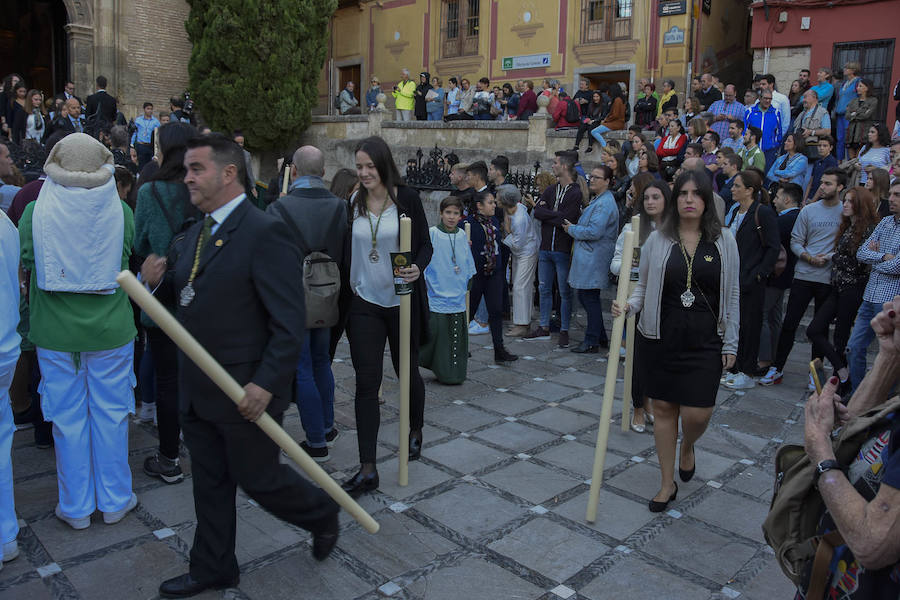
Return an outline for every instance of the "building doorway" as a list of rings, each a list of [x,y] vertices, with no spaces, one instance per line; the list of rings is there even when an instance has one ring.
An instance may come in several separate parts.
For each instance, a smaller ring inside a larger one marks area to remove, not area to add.
[[[4,18],[0,27],[0,64],[5,65],[3,76],[10,72],[22,74],[27,87],[41,90],[47,99],[62,90],[68,76],[68,47],[65,26],[68,21],[65,6],[61,0],[12,0],[4,4]]]
[[[589,80],[589,88],[593,90],[599,89],[601,82],[609,85],[623,83],[628,88],[631,76],[631,72],[626,69],[621,71],[598,72],[592,73],[581,73],[579,77]]]
[[[338,79],[336,96],[346,87],[347,82],[354,82],[354,94],[356,99],[360,101],[360,107],[364,106],[361,98],[364,98],[364,92],[361,86],[361,64],[355,64],[346,66],[338,67]]]

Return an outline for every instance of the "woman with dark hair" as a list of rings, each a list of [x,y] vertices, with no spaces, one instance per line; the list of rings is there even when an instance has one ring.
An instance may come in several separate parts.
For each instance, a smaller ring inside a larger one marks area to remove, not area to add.
[[[337,197],[349,202],[352,195],[359,187],[359,179],[355,170],[347,168],[341,168],[335,174],[332,179],[329,191]]]
[[[807,329],[807,337],[814,346],[822,349],[840,380],[842,392],[848,392],[850,383],[849,374],[845,353],[849,336],[869,278],[870,266],[857,260],[856,254],[859,247],[872,233],[879,220],[874,208],[875,200],[873,194],[863,187],[852,187],[844,196],[841,223],[835,239],[835,248],[832,256],[831,291],[821,308],[817,310]],[[828,338],[829,326],[834,319],[835,323],[833,345]]]
[[[802,187],[806,180],[808,160],[803,151],[805,144],[804,138],[798,133],[793,132],[786,135],[783,142],[784,152],[773,163],[767,175],[767,181],[769,185],[777,183],[794,183]]]
[[[625,101],[623,96],[622,89],[618,84],[613,84],[609,86],[609,94],[611,99],[610,110],[599,126],[591,130],[591,136],[599,142],[601,146],[605,147],[607,143],[603,137],[603,133],[614,130],[621,130],[625,128]]]
[[[582,121],[577,132],[573,150],[577,151],[585,134],[595,128],[600,126],[602,122],[603,101],[601,92],[595,89],[591,94],[591,101],[588,106],[583,107],[583,112]],[[592,147],[594,140],[593,136],[589,136],[587,152],[592,152]]]
[[[678,98],[675,89],[675,84],[673,80],[665,80],[662,87],[663,93],[659,100],[656,113],[656,117],[658,117],[664,112],[668,110],[677,110]]]
[[[666,183],[656,179],[646,182],[646,187],[641,186],[641,193],[636,195],[638,199],[636,212],[640,217],[640,229],[634,243],[638,246],[642,246],[652,232],[660,228],[670,198],[671,190]],[[643,382],[649,374],[639,370],[645,366],[641,356],[642,336],[636,330],[636,338],[634,346],[634,365],[639,368],[633,371],[632,394],[633,411],[630,428],[638,433],[643,433],[645,429],[645,421],[653,422],[650,404],[643,391]],[[622,257],[625,233],[632,231],[631,222],[627,221],[617,239],[614,255],[610,265],[610,272],[614,275],[621,277]],[[624,356],[624,346],[620,350],[620,356]],[[644,176],[637,176],[636,181]],[[635,268],[631,265],[629,271]],[[635,181],[636,188],[639,182]]]
[[[634,106],[635,124],[643,127],[653,121],[657,114],[657,98],[654,94],[656,86],[652,83],[647,83],[642,90],[643,94],[636,102]]]
[[[733,366],[738,343],[739,263],[736,244],[730,231],[722,227],[716,215],[713,193],[708,176],[689,170],[678,176],[661,226],[648,237],[642,248],[638,284],[625,306],[613,303],[612,316],[640,313],[638,329],[646,340],[641,352],[642,370],[653,364],[653,377],[647,378],[644,392],[653,402],[655,443],[661,471],[661,487],[648,504],[651,512],[662,512],[676,499],[678,490],[674,477],[679,416],[682,423],[683,436],[679,463],[679,477],[686,482],[693,478],[696,468],[694,445],[706,429],[713,410],[722,370]]]
[[[878,98],[870,95],[873,89],[873,82],[866,78],[860,78],[856,85],[857,96],[850,101],[846,110],[846,127],[845,142],[848,152],[848,159],[856,158],[860,148],[866,141],[866,135],[873,123],[878,104]]]
[[[875,209],[880,219],[890,215],[890,207],[888,202],[891,179],[890,174],[885,169],[877,168],[871,171],[865,185],[866,189],[872,192],[875,205]]]
[[[16,143],[20,145],[25,136],[27,118],[30,113],[27,97],[27,89],[22,83],[18,83],[13,88],[8,109],[7,121],[10,127],[10,138]]]
[[[160,168],[138,189],[135,216],[135,253],[140,256],[167,256],[173,239],[197,220],[198,212],[190,202],[190,195],[183,181],[186,171],[183,163],[187,142],[198,134],[196,129],[187,123],[172,122],[157,128],[161,158]],[[138,415],[140,420],[153,422],[155,413],[159,434],[159,448],[155,454],[146,458],[142,467],[146,474],[172,484],[182,481],[184,477],[179,461],[179,427],[177,384],[178,373],[177,348],[168,336],[142,311],[140,317],[148,339],[154,367],[155,399],[144,398]],[[173,305],[166,306],[172,313],[177,308]]]
[[[612,173],[612,177],[609,183],[609,190],[612,194],[616,202],[623,224],[626,210],[626,198],[631,179],[628,175],[625,156],[622,152],[618,152],[611,155],[606,162]]]
[[[642,133],[638,132],[631,132],[629,141],[631,142],[626,157],[626,167],[629,177],[633,177],[638,173],[639,169],[640,152],[644,149],[646,141]]]
[[[736,174],[732,186],[732,197],[735,203],[735,209],[729,212],[726,222],[736,240],[740,262],[739,274],[740,292],[740,319],[739,342],[736,362],[733,373],[726,374],[723,382],[725,386],[734,389],[751,389],[757,384],[753,377],[757,370],[760,338],[762,326],[766,284],[778,258],[781,242],[776,213],[768,206],[769,198],[762,179],[754,170],[745,170]]]
[[[886,126],[881,123],[875,123],[868,129],[867,138],[867,143],[861,148],[857,157],[860,170],[860,185],[864,185],[867,181],[869,172],[877,168],[888,169],[891,163],[890,148],[890,135]]]
[[[667,181],[671,181],[679,167],[683,159],[685,148],[688,142],[688,137],[685,132],[683,124],[677,119],[673,119],[669,122],[668,129],[668,133],[663,139],[656,150],[656,153],[660,161],[660,170]]]
[[[684,128],[686,129],[688,125],[694,118],[699,117],[700,113],[702,112],[700,102],[695,96],[688,96],[685,100],[683,113],[679,119]]]
[[[696,117],[688,121],[688,131],[689,143],[694,143],[698,144],[702,143],[702,138],[708,130],[708,128],[706,120],[700,117]]]
[[[423,121],[428,120],[428,112],[426,95],[432,88],[430,75],[427,71],[419,74],[419,83],[415,90],[414,101],[414,112],[416,120]]]
[[[350,288],[353,294],[347,321],[347,330],[355,376],[355,413],[360,463],[360,470],[342,486],[354,498],[378,488],[379,479],[375,464],[377,438],[380,421],[378,394],[382,379],[384,345],[389,342],[394,370],[399,375],[399,298],[395,292],[391,253],[399,251],[400,216],[409,216],[412,221],[410,266],[398,270],[399,277],[412,285],[410,364],[410,406],[409,459],[414,460],[421,455],[424,412],[424,385],[418,367],[418,349],[428,338],[428,322],[430,315],[423,272],[430,262],[432,251],[427,220],[417,191],[403,184],[388,144],[381,137],[369,137],[359,142],[355,151],[356,170],[360,183],[359,191],[351,197],[351,237],[345,256],[350,255]]]
[[[659,170],[660,166],[658,156],[651,146],[645,145],[639,154],[638,167],[638,174],[643,173],[651,173],[655,178],[663,179],[663,177]]]
[[[15,97],[14,89],[20,84],[24,86],[21,75],[14,73],[10,73],[4,78],[2,84],[2,90],[0,90],[0,131],[8,135],[11,129],[12,123],[10,119],[10,114],[11,104]]]

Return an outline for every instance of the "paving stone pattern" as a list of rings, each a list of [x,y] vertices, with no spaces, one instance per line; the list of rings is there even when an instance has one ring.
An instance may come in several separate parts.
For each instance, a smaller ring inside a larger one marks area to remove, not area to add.
[[[792,589],[763,542],[760,526],[769,506],[773,455],[782,441],[801,442],[807,345],[797,343],[783,385],[738,394],[722,389],[708,433],[697,443],[697,476],[689,483],[679,483],[679,495],[668,513],[650,514],[646,503],[660,487],[652,433],[621,432],[621,401],[615,401],[597,523],[589,524],[584,519],[607,359],[557,349],[554,341],[510,341],[511,351],[530,358],[499,369],[493,364],[488,335],[474,338],[469,380],[461,386],[442,386],[424,369],[427,396],[423,459],[410,464],[409,487],[397,485],[397,382],[387,360],[378,462],[382,489],[360,500],[382,526],[373,537],[343,513],[341,539],[332,557],[318,564],[310,556],[310,535],[273,518],[239,491],[237,549],[242,578],[239,588],[203,594],[200,598],[271,599],[541,599],[731,599],[772,600],[792,597]],[[131,426],[131,461],[140,506],[119,524],[107,527],[97,513],[89,530],[74,531],[53,517],[57,491],[53,452],[34,448],[31,430],[16,432],[13,450],[16,503],[22,526],[19,541],[23,556],[0,569],[0,597],[37,599],[156,598],[159,581],[185,571],[194,528],[189,457],[183,458],[188,480],[172,487],[142,474],[141,461],[155,450],[155,428],[136,423]],[[347,344],[342,342],[334,368],[337,381],[336,414],[342,433],[325,468],[339,480],[352,475],[358,462],[352,401],[354,382]],[[286,429],[298,440],[304,439],[295,408],[285,418]]]

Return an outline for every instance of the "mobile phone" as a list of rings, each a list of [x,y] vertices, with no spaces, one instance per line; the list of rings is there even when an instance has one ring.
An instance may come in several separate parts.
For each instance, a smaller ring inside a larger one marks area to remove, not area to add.
[[[817,366],[818,360],[814,360],[809,363],[810,372],[817,394],[821,394],[822,390],[822,386],[818,375]]]

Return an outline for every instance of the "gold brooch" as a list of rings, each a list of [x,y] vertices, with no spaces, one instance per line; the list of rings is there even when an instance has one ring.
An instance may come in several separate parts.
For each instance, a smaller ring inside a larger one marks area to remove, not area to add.
[[[713,257],[710,255],[706,255],[705,254],[704,259],[707,262],[711,262],[713,261]]]
[[[220,247],[223,245],[223,241],[222,239],[218,239],[217,241],[216,239],[215,245],[216,247]],[[711,260],[711,259],[712,258],[708,259]]]

